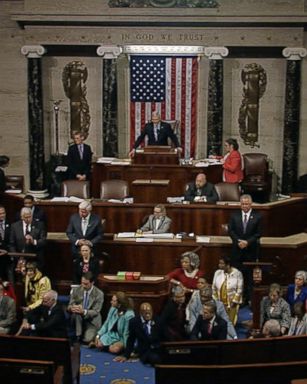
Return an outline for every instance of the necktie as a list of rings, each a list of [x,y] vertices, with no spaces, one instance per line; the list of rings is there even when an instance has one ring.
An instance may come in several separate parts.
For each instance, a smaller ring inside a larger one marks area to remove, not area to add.
[[[26,224],[25,235],[31,234],[30,233],[30,225],[28,224]]]
[[[150,323],[149,321],[145,321],[143,325],[144,331],[147,336],[151,335],[150,334]]]
[[[84,297],[83,305],[83,309],[87,310],[86,309],[88,308],[89,300],[89,295],[88,291],[86,291]]]
[[[244,214],[243,226],[243,230],[244,234],[246,231],[248,221],[247,218],[247,214]]]
[[[85,236],[87,228],[87,219],[83,218],[82,221],[82,232],[83,236]]]
[[[209,320],[207,327],[207,331],[210,336],[212,332],[212,325],[210,321]]]
[[[160,221],[160,219],[156,219],[155,222],[155,228],[156,230],[159,229],[161,219]]]
[[[154,130],[155,140],[158,141],[158,126],[156,125],[154,125]]]
[[[78,146],[79,150],[80,158],[83,159],[83,145],[81,144]]]

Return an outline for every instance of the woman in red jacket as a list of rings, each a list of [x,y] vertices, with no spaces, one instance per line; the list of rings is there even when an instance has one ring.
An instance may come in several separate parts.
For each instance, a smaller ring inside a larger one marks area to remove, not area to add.
[[[223,165],[223,181],[231,183],[240,183],[243,179],[242,160],[242,156],[238,150],[239,146],[236,139],[230,138],[225,141],[225,146],[227,153],[221,161]]]

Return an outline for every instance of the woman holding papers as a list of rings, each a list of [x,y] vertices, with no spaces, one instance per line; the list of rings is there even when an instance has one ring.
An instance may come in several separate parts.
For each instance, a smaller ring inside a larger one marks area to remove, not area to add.
[[[204,272],[199,269],[200,262],[199,257],[196,253],[192,252],[186,252],[181,255],[181,268],[178,268],[168,274],[170,281],[173,285],[180,286],[185,289],[186,292],[192,293],[197,287],[197,283],[199,278],[204,276]]]

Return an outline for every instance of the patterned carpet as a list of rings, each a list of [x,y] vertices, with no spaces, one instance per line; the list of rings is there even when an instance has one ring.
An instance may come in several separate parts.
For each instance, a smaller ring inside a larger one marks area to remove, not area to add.
[[[80,384],[155,384],[154,375],[154,368],[149,366],[145,366],[137,360],[133,360],[128,362],[123,363],[113,362],[114,356],[108,353],[99,351],[95,349],[89,349],[85,347],[81,347]]]

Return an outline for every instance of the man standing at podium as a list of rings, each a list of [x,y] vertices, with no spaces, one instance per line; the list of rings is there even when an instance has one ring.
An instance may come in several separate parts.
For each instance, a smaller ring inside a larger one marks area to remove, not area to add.
[[[148,139],[147,145],[166,146],[168,145],[168,138],[170,138],[177,150],[181,152],[182,148],[180,147],[178,139],[176,135],[171,127],[171,125],[167,123],[162,121],[159,113],[155,111],[156,112],[152,112],[151,122],[147,123],[144,128],[142,132],[137,139],[132,149],[129,154],[130,157],[134,157],[137,147],[142,143],[146,135]]]

